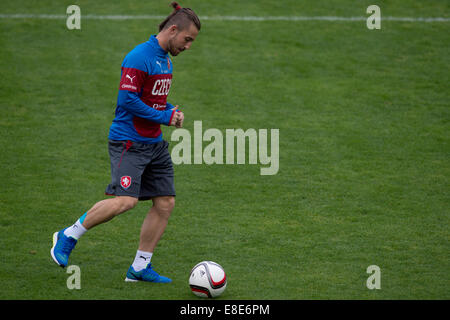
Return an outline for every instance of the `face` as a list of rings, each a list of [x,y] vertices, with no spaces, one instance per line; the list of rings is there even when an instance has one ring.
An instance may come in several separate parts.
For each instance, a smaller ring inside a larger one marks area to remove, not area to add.
[[[199,32],[195,25],[192,22],[189,27],[184,30],[179,30],[175,25],[170,28],[169,34],[170,36],[168,42],[168,50],[172,56],[177,56],[181,52],[185,50],[189,49],[192,43],[195,39]]]

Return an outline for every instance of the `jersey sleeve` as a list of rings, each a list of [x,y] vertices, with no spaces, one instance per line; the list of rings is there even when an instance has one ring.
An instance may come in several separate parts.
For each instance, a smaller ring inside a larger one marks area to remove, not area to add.
[[[121,73],[121,77],[120,81],[119,90],[125,90],[133,92],[140,92],[143,86],[147,75],[150,70],[148,65],[146,64],[145,59],[141,54],[131,51],[125,58],[122,64]]]
[[[125,90],[119,90],[118,101],[118,106],[138,117],[153,121],[161,124],[170,125],[171,120],[176,110],[157,110],[150,107],[143,102],[140,98],[136,92]]]
[[[167,102],[165,110],[170,110],[176,107],[170,103]]]

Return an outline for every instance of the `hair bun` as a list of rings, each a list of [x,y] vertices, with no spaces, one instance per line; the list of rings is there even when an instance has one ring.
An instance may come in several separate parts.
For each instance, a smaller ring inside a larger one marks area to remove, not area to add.
[[[172,2],[171,5],[174,9],[178,11],[179,9],[180,11],[181,7],[177,2]]]

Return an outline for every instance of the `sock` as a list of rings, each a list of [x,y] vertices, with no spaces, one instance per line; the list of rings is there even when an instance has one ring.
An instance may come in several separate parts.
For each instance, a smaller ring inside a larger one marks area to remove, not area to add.
[[[70,236],[78,240],[87,230],[82,224],[86,216],[86,213],[84,214],[71,226],[67,228],[64,232],[65,235],[69,237]]]
[[[137,252],[133,263],[132,266],[136,272],[146,268],[149,263],[151,262],[151,258],[153,254],[153,253],[137,250]]]

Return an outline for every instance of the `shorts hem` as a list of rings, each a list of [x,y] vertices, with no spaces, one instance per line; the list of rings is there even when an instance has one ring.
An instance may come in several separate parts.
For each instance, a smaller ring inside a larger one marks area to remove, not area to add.
[[[176,197],[176,194],[158,194],[147,196],[139,196],[123,194],[124,195],[119,194],[115,194],[107,193],[105,191],[105,195],[108,196],[114,196],[112,197],[121,196],[128,196],[136,198],[138,198],[139,201],[145,201],[150,200],[155,197],[167,196],[171,196]]]
[[[171,196],[176,197],[176,195],[174,194],[154,194],[156,195],[145,196],[141,196],[138,198],[140,202],[141,201],[145,201],[150,200],[155,197]]]
[[[127,194],[120,194],[106,193],[107,192],[103,193],[107,196],[111,196],[115,197],[120,196],[127,196],[135,198],[139,198],[139,196]]]

